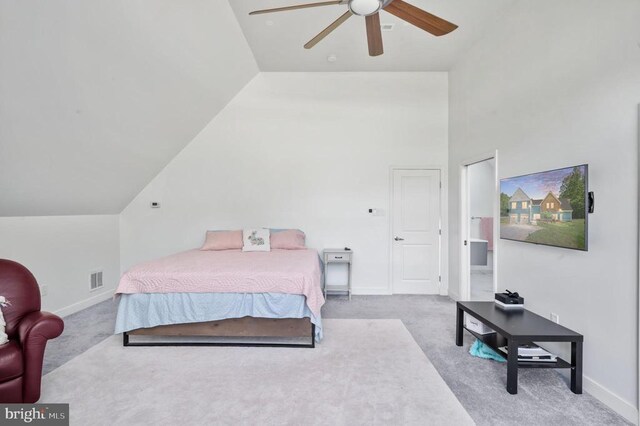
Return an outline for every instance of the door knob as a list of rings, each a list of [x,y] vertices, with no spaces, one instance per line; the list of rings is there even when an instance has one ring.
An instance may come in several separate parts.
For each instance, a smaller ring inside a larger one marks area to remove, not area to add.
[[[397,241],[404,241],[404,238],[395,237],[394,240]]]

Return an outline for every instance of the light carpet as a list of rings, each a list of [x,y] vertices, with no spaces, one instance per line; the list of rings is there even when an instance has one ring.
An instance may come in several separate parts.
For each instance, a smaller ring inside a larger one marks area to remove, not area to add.
[[[163,347],[122,347],[120,335],[109,338],[45,376],[41,402],[69,402],[72,425],[203,424],[251,424],[296,425],[329,424],[333,425],[376,424],[464,425],[474,423],[400,320],[328,320],[324,321],[326,338],[315,349],[287,348]]]

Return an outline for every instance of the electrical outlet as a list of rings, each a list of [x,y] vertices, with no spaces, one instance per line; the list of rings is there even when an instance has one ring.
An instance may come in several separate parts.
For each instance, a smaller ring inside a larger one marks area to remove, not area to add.
[[[47,296],[48,292],[48,286],[46,285],[42,285],[41,284],[40,289],[41,296]]]
[[[560,324],[559,317],[559,315],[555,313],[551,313],[550,316],[551,321],[556,322],[554,323]]]

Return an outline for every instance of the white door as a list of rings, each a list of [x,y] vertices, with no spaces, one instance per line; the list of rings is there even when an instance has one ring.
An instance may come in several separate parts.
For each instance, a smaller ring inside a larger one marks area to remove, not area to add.
[[[394,294],[439,294],[440,258],[440,170],[409,170],[399,169],[393,171],[392,237],[392,289]]]

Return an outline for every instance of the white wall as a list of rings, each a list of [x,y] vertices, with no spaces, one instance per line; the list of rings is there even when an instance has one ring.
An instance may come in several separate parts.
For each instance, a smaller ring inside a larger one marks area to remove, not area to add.
[[[119,252],[118,215],[103,215],[99,216],[13,217],[0,217],[0,257],[16,261],[24,265],[33,273],[41,287],[46,286],[48,294],[42,296],[42,308],[62,315],[70,314],[112,296],[119,277]],[[90,292],[90,273],[102,269],[104,288]]]
[[[637,181],[638,105],[640,101],[640,2],[629,0],[571,0],[559,1],[544,0],[533,2],[517,2],[509,15],[456,65],[450,74],[450,182],[451,246],[450,254],[451,296],[458,297],[460,240],[459,221],[459,168],[462,160],[499,149],[499,173],[505,177],[583,163],[590,165],[590,189],[596,193],[596,212],[589,217],[589,252],[582,252],[501,240],[499,244],[499,288],[517,290],[525,297],[528,308],[547,318],[553,312],[559,314],[561,323],[585,335],[584,373],[586,389],[633,421],[637,421],[638,380],[637,279]]]
[[[206,229],[230,229],[254,226],[300,228],[306,232],[309,246],[316,248],[350,246],[354,251],[353,283],[355,291],[361,293],[388,293],[389,235],[389,192],[390,166],[425,165],[447,167],[448,92],[447,73],[262,73],[250,82],[227,106],[134,200],[121,214],[121,265],[123,270],[140,261],[200,246]],[[367,208],[383,209],[384,216],[369,216]],[[150,201],[161,202],[161,209],[150,209]]]

